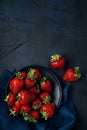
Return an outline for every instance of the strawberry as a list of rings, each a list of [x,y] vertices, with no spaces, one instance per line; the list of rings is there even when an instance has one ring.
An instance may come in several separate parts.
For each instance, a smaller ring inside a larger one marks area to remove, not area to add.
[[[10,91],[11,91],[15,94],[16,94],[22,90],[24,86],[24,80],[20,78],[17,77],[13,78],[11,81],[10,79],[9,87]]]
[[[16,101],[15,103],[15,107],[19,109],[20,110],[21,109],[21,105],[20,101]]]
[[[39,116],[39,111],[37,110],[32,110],[32,112],[31,110],[29,114],[25,112],[23,114],[23,118],[25,121],[34,122],[34,123],[38,121],[36,120],[38,120],[40,115]]]
[[[50,102],[51,101],[51,97],[49,93],[48,92],[44,92],[40,94],[40,98],[42,101],[42,102],[46,104]]]
[[[50,65],[51,67],[56,69],[63,70],[65,65],[65,58],[62,56],[58,54],[55,54],[51,56]]]
[[[32,106],[33,109],[36,110],[40,108],[41,106],[41,101],[38,97],[37,99],[33,101]]]
[[[20,113],[20,109],[14,105],[14,107],[13,105],[11,109],[10,110],[10,115],[14,115],[14,116],[19,114]]]
[[[24,112],[28,113],[32,110],[31,109],[30,105],[23,105],[21,108],[21,114]]]
[[[15,94],[11,92],[12,93],[9,93],[6,97],[4,101],[6,101],[9,106],[13,106],[16,100],[16,95]]]
[[[48,79],[45,78],[47,77],[43,77],[41,80],[40,85],[41,90],[45,91],[50,93],[52,90],[52,85],[50,80]]]
[[[29,89],[35,86],[36,82],[36,81],[32,79],[32,80],[28,78],[26,78],[25,81],[25,85],[26,89]]]
[[[40,115],[39,116],[39,111],[37,110],[32,110],[29,114],[31,117],[37,120],[38,120]]]
[[[18,93],[17,97],[21,104],[22,105],[26,105],[33,101],[33,99],[34,101],[36,97],[35,96],[33,92],[28,91],[24,89],[23,90],[22,89],[20,93]]]
[[[24,79],[28,76],[27,75],[25,71],[20,71],[22,72],[17,72],[16,74],[16,78],[17,77]]]
[[[43,117],[46,121],[49,117],[50,118],[54,115],[55,105],[54,103],[47,103],[49,104],[45,104],[41,107],[40,112],[42,116],[42,119]]]
[[[32,91],[36,96],[40,94],[40,89],[38,84],[37,84],[32,88],[29,90]]]
[[[63,81],[64,80],[68,82],[74,82],[78,80],[81,76],[79,67],[76,67],[72,68],[68,68],[68,69],[65,73],[63,77]]]

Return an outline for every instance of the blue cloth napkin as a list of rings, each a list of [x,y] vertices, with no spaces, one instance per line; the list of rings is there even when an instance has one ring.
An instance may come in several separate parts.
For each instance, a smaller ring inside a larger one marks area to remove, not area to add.
[[[63,92],[63,96],[61,104],[59,109],[53,118],[52,118],[47,121],[41,122],[42,123],[30,124],[30,123],[18,118],[19,117],[14,117],[9,115],[9,110],[7,105],[4,101],[6,90],[7,84],[10,78],[15,71],[11,72],[7,70],[5,70],[2,74],[0,78],[0,130],[71,130],[74,124],[76,119],[75,112],[75,108],[72,101],[71,97],[69,95],[69,91],[68,91],[70,87],[70,84],[68,84],[64,87]]]

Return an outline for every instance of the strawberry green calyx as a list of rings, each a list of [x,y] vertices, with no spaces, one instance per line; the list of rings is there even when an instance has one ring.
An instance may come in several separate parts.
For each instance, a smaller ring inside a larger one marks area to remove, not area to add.
[[[9,94],[10,95],[9,93],[5,98],[4,101],[7,102],[9,98]]]
[[[51,56],[51,62],[56,61],[58,61],[61,57],[61,55],[57,54],[55,54]]]
[[[41,103],[38,105],[34,105],[31,107],[35,110],[39,109],[41,107]]]
[[[75,74],[74,75],[75,77],[80,78],[81,76],[80,69],[77,65],[77,67],[74,67]]]
[[[44,82],[48,79],[45,77],[44,76],[41,80],[40,84],[43,85],[46,83]]]
[[[13,111],[11,108],[10,110],[10,115],[16,116],[14,115],[16,115],[16,111]]]
[[[21,72],[18,72],[15,74],[17,78],[21,79]]]
[[[35,79],[34,72],[35,74],[35,69],[31,68],[30,67],[28,74],[27,72],[27,77],[32,80]]]
[[[21,114],[23,115],[23,119],[26,121],[32,122],[35,123],[37,122],[37,120],[29,115],[29,114],[24,111],[23,110]]]
[[[17,101],[19,101],[21,96],[21,94],[19,92],[16,97]]]
[[[51,99],[51,96],[46,96],[46,98],[44,98],[43,103],[45,104],[50,103]]]
[[[39,90],[40,87],[38,83],[37,85],[36,83],[35,88]]]
[[[40,110],[40,112],[42,116],[42,119],[43,117],[46,121],[48,119],[48,115],[47,112],[46,112],[42,110]]]

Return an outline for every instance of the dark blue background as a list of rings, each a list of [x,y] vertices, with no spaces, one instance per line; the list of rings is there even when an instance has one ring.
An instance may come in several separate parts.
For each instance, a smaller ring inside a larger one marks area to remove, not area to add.
[[[87,4],[86,0],[0,0],[0,73],[2,73],[4,69],[6,69],[13,70],[14,68],[18,69],[21,67],[28,65],[37,64],[47,66],[51,55],[55,53],[60,53],[66,57],[66,60],[67,64],[66,68],[69,66],[75,66],[79,65],[81,69],[82,73],[82,78],[78,81],[80,82],[74,83],[72,85],[72,92],[71,90],[73,100],[76,107],[77,113],[77,118],[78,120],[73,129],[76,130],[86,130],[87,128],[87,74],[86,76],[87,70],[87,62],[86,58],[87,54]],[[59,73],[64,73],[65,69],[64,71]]]

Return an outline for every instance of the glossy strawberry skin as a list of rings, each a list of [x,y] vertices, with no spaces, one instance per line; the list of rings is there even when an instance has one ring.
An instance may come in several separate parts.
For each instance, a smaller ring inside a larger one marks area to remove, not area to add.
[[[26,89],[29,89],[35,86],[36,83],[35,80],[32,80],[28,78],[27,79],[26,77],[25,82]]]
[[[41,78],[41,74],[39,70],[37,69],[35,69],[34,75],[37,80],[40,80]]]
[[[19,100],[21,104],[22,105],[26,105],[33,101],[34,99],[35,101],[36,95],[35,97],[34,93],[31,92],[24,89],[25,90],[23,90],[18,94],[19,96]]]
[[[21,105],[20,101],[16,101],[15,103],[15,107],[19,109],[20,110],[21,109]]]
[[[16,77],[14,78],[10,81],[9,86],[10,91],[11,91],[15,94],[16,94],[22,90],[24,85],[24,80],[20,79]]]
[[[10,93],[8,96],[7,102],[5,98],[5,100],[9,106],[13,106],[16,100],[16,95],[14,93]]]
[[[75,74],[74,70],[71,68],[69,68],[66,72],[63,77],[63,80],[70,82],[74,82],[78,80],[78,78],[74,76]]]
[[[29,114],[31,110],[31,109],[30,105],[25,105],[21,106],[21,111],[24,111]]]
[[[32,110],[29,114],[30,116],[37,120],[38,120],[40,115],[39,116],[39,111],[37,110]]]
[[[55,61],[51,61],[50,64],[51,67],[56,69],[63,70],[65,65],[65,58],[63,57],[62,56],[59,60]]]
[[[49,104],[45,104],[41,107],[41,111],[42,111],[46,112],[48,117],[46,118],[51,118],[54,114],[55,107],[53,106],[56,106],[52,103],[47,103]]]
[[[52,86],[51,81],[47,79],[43,84],[42,83],[40,87],[41,89],[42,90],[50,93],[52,90]]]

